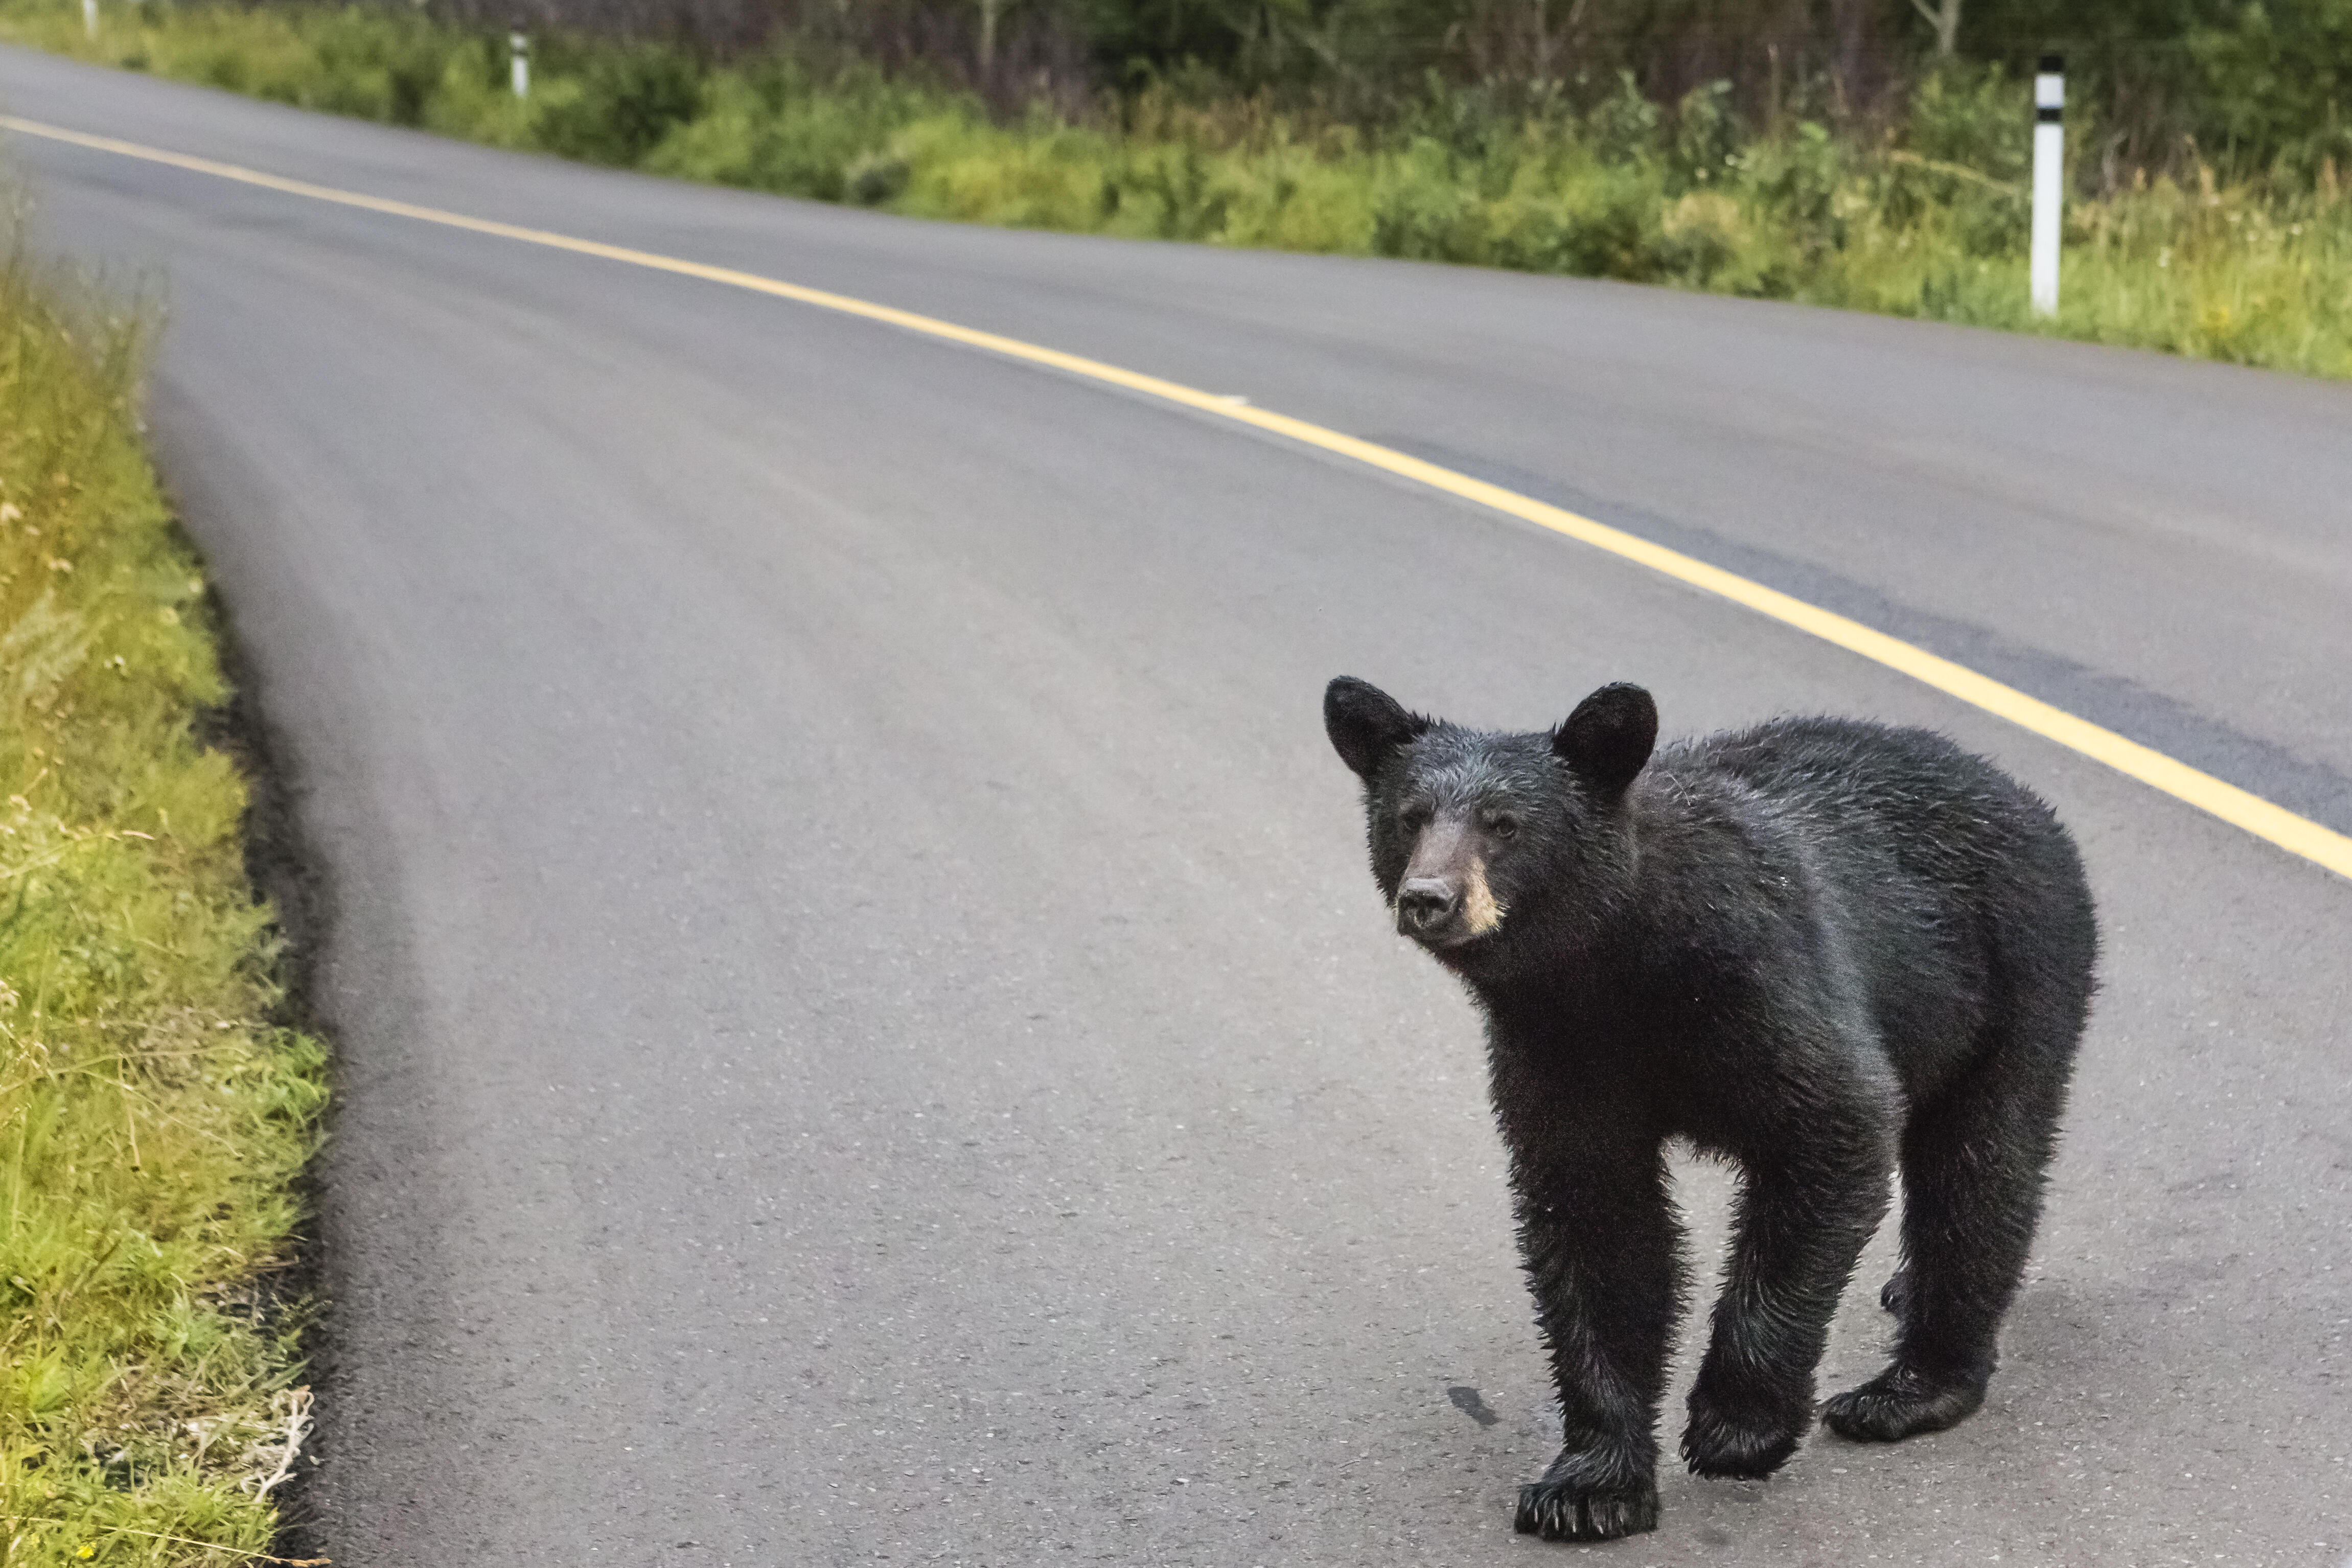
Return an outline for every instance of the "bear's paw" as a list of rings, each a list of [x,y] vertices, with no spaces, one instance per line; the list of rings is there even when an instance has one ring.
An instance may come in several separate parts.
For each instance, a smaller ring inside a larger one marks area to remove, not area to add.
[[[1772,1474],[1795,1452],[1809,1423],[1810,1412],[1801,1404],[1792,1410],[1707,1397],[1703,1386],[1690,1399],[1690,1419],[1681,1442],[1681,1452],[1692,1473],[1706,1479],[1758,1479]]]
[[[1897,1363],[1864,1385],[1832,1398],[1822,1407],[1822,1422],[1840,1436],[1857,1442],[1891,1442],[1953,1426],[1976,1411],[1983,1401],[1989,1376],[1970,1373],[1937,1377]]]
[[[1654,1484],[1631,1489],[1600,1489],[1572,1479],[1547,1479],[1521,1486],[1515,1522],[1516,1531],[1556,1542],[1603,1542],[1653,1531],[1658,1523],[1659,1501]]]

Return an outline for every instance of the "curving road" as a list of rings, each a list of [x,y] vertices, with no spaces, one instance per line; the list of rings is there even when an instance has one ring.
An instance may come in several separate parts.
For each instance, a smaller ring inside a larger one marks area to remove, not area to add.
[[[2352,1549],[2352,883],[1890,671],[1586,548],[1327,455],[1073,377],[760,295],[16,136],[6,151],[38,197],[40,242],[167,296],[150,414],[163,466],[236,616],[331,900],[319,996],[340,1040],[341,1120],[322,1175],[331,1321],[310,1534],[342,1564],[1475,1563],[1562,1554],[1509,1533],[1509,1500],[1550,1441],[1467,1003],[1391,936],[1362,865],[1352,784],[1319,734],[1320,685],[1348,670],[1459,717],[1534,727],[1609,678],[1648,683],[1675,731],[1820,709],[1939,726],[2019,772],[2078,828],[2106,915],[2105,982],[2040,1252],[1985,1413],[1955,1433],[1885,1450],[1816,1438],[1769,1485],[1666,1480],[1662,1531],[1604,1552],[1622,1563],[2341,1564]],[[0,50],[0,111],[338,186],[785,278],[1094,356],[1374,438],[1616,523],[1913,639],[2335,826],[2352,823],[2352,388],[1962,331],[1560,279],[947,227],[564,166]],[[1876,1369],[1883,1240],[1838,1325],[1826,1381]],[[1725,1178],[1682,1172],[1700,1257],[1718,1245]]]

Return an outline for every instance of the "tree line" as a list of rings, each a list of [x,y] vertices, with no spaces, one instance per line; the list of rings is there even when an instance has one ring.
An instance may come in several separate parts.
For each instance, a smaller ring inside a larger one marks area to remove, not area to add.
[[[1805,120],[1863,133],[1900,121],[1923,79],[1952,70],[2025,75],[2045,52],[2064,54],[2074,114],[2101,138],[2095,153],[2117,174],[2206,163],[2234,177],[2271,174],[2307,184],[2330,159],[2352,171],[2352,0],[425,0],[446,19],[494,27],[513,20],[656,42],[711,59],[778,46],[832,51],[976,92],[1006,116],[1042,100],[1067,118],[1112,115],[1147,91],[1194,101],[1259,96],[1279,110],[1374,125],[1429,112],[1432,102],[1469,91],[1491,108],[1589,110],[1630,89],[1670,113],[1700,93],[1760,135]]]

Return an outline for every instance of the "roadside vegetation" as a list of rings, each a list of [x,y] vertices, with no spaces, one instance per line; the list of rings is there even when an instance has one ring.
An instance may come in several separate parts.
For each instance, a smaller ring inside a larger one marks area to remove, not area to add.
[[[2209,26],[2164,97],[2149,81],[2092,68],[2074,86],[2062,313],[2049,323],[2028,317],[2025,280],[2031,113],[2027,74],[2003,62],[1934,53],[1898,70],[1881,55],[1810,65],[1800,37],[1760,89],[1727,75],[1662,99],[1621,40],[1615,71],[1547,77],[1496,70],[1472,79],[1423,59],[1414,80],[1346,67],[1337,45],[1129,60],[1123,84],[1088,89],[1032,31],[1019,36],[1034,70],[990,41],[983,70],[951,28],[928,54],[898,34],[845,40],[805,25],[730,48],[695,40],[687,10],[639,14],[639,28],[668,18],[663,39],[550,27],[534,42],[530,98],[511,95],[506,33],[413,8],[102,2],[98,36],[86,36],[79,0],[0,0],[0,37],[319,110],[692,179],[972,222],[1310,251],[1412,258],[1622,279],[2028,331],[2326,375],[2352,374],[2352,67],[2302,60],[2311,47],[2352,60],[2352,0],[2306,0]]]
[[[279,1022],[282,997],[270,912],[250,891],[239,837],[247,790],[233,759],[199,738],[226,696],[198,564],[174,531],[138,440],[132,388],[140,335],[133,322],[0,249],[0,1564],[229,1565],[268,1551],[282,1472],[307,1421],[308,1393],[296,1386],[299,1303],[272,1281],[290,1264],[299,1205],[292,1185],[312,1145],[325,1091],[320,1046]]]

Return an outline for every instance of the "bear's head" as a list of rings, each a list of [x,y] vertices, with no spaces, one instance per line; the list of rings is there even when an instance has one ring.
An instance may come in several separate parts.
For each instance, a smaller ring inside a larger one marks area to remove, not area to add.
[[[1625,798],[1656,742],[1657,712],[1651,696],[1637,685],[1613,684],[1594,691],[1550,732],[1480,732],[1413,713],[1369,683],[1344,676],[1330,682],[1324,699],[1326,731],[1342,760],[1364,781],[1371,869],[1402,932],[1473,980],[1503,980],[1520,968],[1558,963],[1563,948],[1590,939],[1630,887],[1633,870]]]

